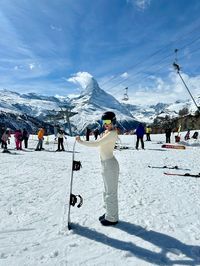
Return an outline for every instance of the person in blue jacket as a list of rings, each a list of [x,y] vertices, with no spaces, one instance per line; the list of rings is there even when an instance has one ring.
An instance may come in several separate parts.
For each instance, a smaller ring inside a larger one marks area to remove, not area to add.
[[[137,139],[136,144],[136,148],[138,151],[139,141],[141,142],[142,149],[144,149],[144,143],[143,138],[145,133],[145,129],[143,125],[141,124],[143,123],[140,123],[137,128],[135,134],[136,132]]]

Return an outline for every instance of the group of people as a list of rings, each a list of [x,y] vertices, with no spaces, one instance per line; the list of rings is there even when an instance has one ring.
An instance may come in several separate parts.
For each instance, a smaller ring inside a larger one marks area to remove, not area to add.
[[[27,148],[28,148],[28,143],[29,135],[28,131],[24,128],[23,130],[17,129],[14,133],[15,143],[17,151],[18,150],[22,150],[22,143],[24,140],[24,147]],[[0,132],[0,136],[1,148],[4,148],[2,149],[7,150],[7,146],[10,142],[11,133],[9,128],[1,127]]]
[[[24,128],[23,130],[19,129],[15,130],[14,132],[15,146],[16,150],[22,150],[22,143],[24,143],[24,148],[28,148],[29,132]],[[10,128],[0,127],[0,138],[1,148],[5,150],[6,152],[8,149],[8,144],[10,144],[11,132]],[[56,151],[64,151],[64,139],[66,139],[66,133],[63,128],[59,128],[56,135],[56,140],[58,140],[58,147]],[[44,150],[43,145],[44,140],[45,128],[41,127],[38,132],[37,135],[38,141],[35,151],[40,151]]]

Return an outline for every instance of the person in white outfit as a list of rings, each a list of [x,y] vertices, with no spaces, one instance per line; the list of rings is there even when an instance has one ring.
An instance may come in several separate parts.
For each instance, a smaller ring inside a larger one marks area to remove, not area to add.
[[[118,136],[117,130],[115,129],[116,117],[113,112],[106,112],[102,115],[102,119],[105,129],[106,129],[104,135],[99,139],[95,141],[85,141],[81,140],[80,136],[77,136],[76,139],[79,143],[89,147],[100,147],[100,156],[102,168],[102,174],[104,185],[104,191],[103,195],[104,203],[106,209],[106,213],[98,218],[101,224],[105,226],[114,225],[118,223],[118,188],[119,170],[119,166],[118,162],[114,156],[113,152]]]

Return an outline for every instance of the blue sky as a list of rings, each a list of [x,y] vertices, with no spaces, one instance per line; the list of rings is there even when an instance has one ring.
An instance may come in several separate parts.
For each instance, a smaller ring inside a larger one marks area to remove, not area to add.
[[[64,95],[80,93],[82,81],[88,75],[92,75],[97,81],[102,89],[114,95],[119,99],[123,98],[124,88],[128,87],[130,102],[139,104],[159,102],[158,100],[167,102],[182,98],[189,98],[187,92],[172,67],[175,56],[174,49],[178,49],[178,61],[181,65],[183,77],[195,95],[199,94],[200,80],[200,0],[79,0],[1,0],[0,21],[0,30],[1,34],[0,45],[0,89],[10,89],[21,93],[32,92],[48,95]]]

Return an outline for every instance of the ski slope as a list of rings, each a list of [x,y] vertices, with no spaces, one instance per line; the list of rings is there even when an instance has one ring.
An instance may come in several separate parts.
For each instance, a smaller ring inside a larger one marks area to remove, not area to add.
[[[106,265],[137,265],[141,266],[152,265],[200,265],[200,179],[178,176],[166,176],[162,173],[167,169],[150,169],[147,165],[160,166],[165,165],[191,169],[189,172],[196,174],[200,172],[200,143],[197,139],[194,146],[188,142],[185,150],[162,149],[161,146],[165,139],[165,135],[151,135],[152,142],[145,142],[145,150],[128,149],[115,151],[115,155],[120,165],[119,198],[119,209],[120,221],[118,225],[111,227],[102,227],[97,218],[104,213],[102,201],[102,193],[103,187],[98,150],[97,148],[89,148],[76,144],[75,159],[81,161],[83,166],[80,171],[74,173],[74,183],[73,192],[82,196],[84,200],[83,205],[80,209],[72,206],[71,219],[74,224],[74,229],[70,231],[66,230],[69,187],[71,168],[72,149],[74,138],[68,138],[65,152],[54,152],[57,148],[53,141],[53,135],[49,144],[44,145],[45,151],[38,152],[34,151],[37,143],[36,136],[30,136],[29,149],[21,151],[14,150],[14,140],[12,136],[10,147],[12,154],[0,153],[0,266],[32,266],[43,265],[47,266]],[[120,136],[123,146],[135,147],[135,136]],[[184,173],[184,170],[168,170],[168,172]]]

